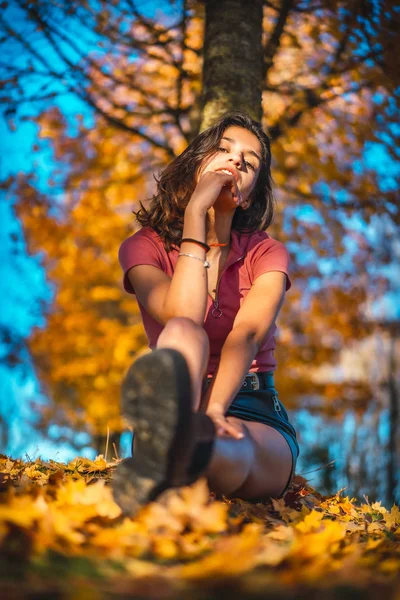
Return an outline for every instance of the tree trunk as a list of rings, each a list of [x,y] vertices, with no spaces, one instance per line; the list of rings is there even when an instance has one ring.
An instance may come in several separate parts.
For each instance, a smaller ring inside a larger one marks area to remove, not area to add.
[[[244,110],[253,118],[260,121],[262,114],[263,49],[262,42],[263,0],[258,0],[206,0],[203,78],[203,115],[201,131],[208,127],[227,111],[238,109]]]

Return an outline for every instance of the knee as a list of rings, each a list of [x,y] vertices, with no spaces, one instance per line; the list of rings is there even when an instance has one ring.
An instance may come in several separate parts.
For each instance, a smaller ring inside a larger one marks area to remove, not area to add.
[[[178,341],[186,340],[197,341],[208,346],[208,337],[203,327],[202,327],[189,318],[183,317],[173,317],[168,321],[161,334],[164,338],[168,336],[168,339],[175,339]]]

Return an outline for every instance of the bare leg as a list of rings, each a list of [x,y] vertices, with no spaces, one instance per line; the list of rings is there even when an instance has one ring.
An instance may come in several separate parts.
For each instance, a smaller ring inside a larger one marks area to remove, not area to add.
[[[286,440],[275,428],[256,422],[244,421],[235,417],[227,417],[231,421],[241,425],[245,437],[239,440],[225,435],[217,438],[212,458],[206,473],[211,491],[228,496],[236,496],[246,499],[262,497],[275,497],[280,495],[288,482],[292,465],[292,453]]]
[[[264,496],[279,496],[288,481],[292,464],[292,457],[290,449],[284,437],[272,427],[260,423],[245,421],[232,417],[227,418],[242,425],[244,436],[240,441],[224,434],[216,439],[212,458],[206,473],[211,490],[227,496],[234,495],[249,499]],[[189,319],[178,317],[169,320],[158,339],[157,348],[173,348],[182,353],[188,364],[193,390],[193,408],[196,412],[200,408],[203,378],[206,376],[209,357],[209,341],[204,329]]]
[[[191,319],[181,317],[177,317],[169,320],[158,338],[157,348],[172,348],[177,350],[182,353],[188,364],[192,384],[193,398],[193,410],[197,411],[200,407],[203,379],[207,374],[207,369],[209,357],[209,342],[208,337],[204,329],[194,323]]]

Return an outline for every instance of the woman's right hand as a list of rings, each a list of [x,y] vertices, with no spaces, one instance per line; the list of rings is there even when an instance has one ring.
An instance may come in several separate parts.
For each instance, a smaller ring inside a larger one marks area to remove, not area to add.
[[[240,206],[243,200],[242,195],[232,174],[229,175],[220,171],[216,172],[210,171],[203,174],[200,178],[188,204],[188,206],[195,207],[205,212],[214,205],[224,186],[228,186],[232,194],[232,198],[236,205]]]
[[[209,416],[215,425],[216,431],[218,437],[225,436],[230,436],[236,439],[242,439],[244,435],[242,427],[236,423],[231,421],[226,417],[225,417],[224,413],[220,407],[215,407],[209,406],[206,412],[207,416]]]

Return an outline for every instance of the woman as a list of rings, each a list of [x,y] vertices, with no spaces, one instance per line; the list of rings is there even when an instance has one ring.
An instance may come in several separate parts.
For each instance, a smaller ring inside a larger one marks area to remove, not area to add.
[[[272,220],[274,207],[271,186],[271,160],[269,140],[259,124],[240,111],[225,115],[213,126],[196,137],[185,151],[166,168],[158,181],[157,190],[148,209],[142,207],[135,215],[143,228],[122,243],[119,254],[126,291],[136,295],[151,351],[133,363],[122,386],[123,412],[135,429],[135,451],[133,457],[122,462],[117,470],[113,485],[116,499],[124,510],[132,514],[142,505],[156,498],[166,488],[184,485],[206,475],[210,489],[218,494],[252,500],[268,497],[282,497],[292,480],[299,451],[295,432],[274,387],[275,321],[291,283],[288,272],[289,257],[285,246],[264,232]]]

